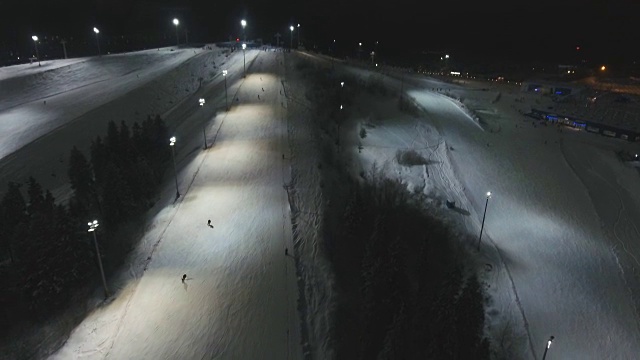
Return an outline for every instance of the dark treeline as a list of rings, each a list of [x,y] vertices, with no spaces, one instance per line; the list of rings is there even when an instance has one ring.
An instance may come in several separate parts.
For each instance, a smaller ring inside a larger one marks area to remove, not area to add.
[[[93,239],[88,232],[88,222],[97,218],[100,223],[98,235],[106,270],[113,269],[123,258],[129,248],[124,248],[122,241],[115,241],[113,234],[127,222],[135,222],[141,214],[152,206],[169,156],[168,131],[160,116],[150,117],[141,124],[136,123],[130,128],[123,122],[118,126],[113,122],[109,122],[107,134],[104,138],[98,137],[92,141],[89,160],[76,146],[70,152],[68,175],[73,194],[66,204],[57,203],[50,191],[43,189],[32,176],[24,183],[10,182],[7,190],[0,202],[0,323],[13,325],[26,319],[41,320],[68,306],[70,297],[79,289],[96,284],[99,278]],[[12,328],[8,325],[1,328],[0,335],[7,335]]]
[[[489,342],[483,337],[484,323],[484,295],[477,277],[464,269],[454,248],[456,240],[452,232],[439,220],[432,217],[414,201],[404,185],[394,180],[385,179],[373,169],[366,182],[350,184],[349,198],[339,217],[340,221],[329,247],[330,256],[335,269],[340,300],[336,308],[336,358],[346,359],[489,359]]]
[[[318,126],[323,138],[329,140],[331,146],[322,146],[319,168],[327,167],[336,171],[322,179],[335,189],[326,212],[325,227],[328,255],[334,269],[337,289],[335,305],[333,341],[336,359],[490,359],[490,345],[484,337],[484,293],[478,278],[462,265],[465,253],[457,249],[458,237],[439,219],[429,213],[403,184],[384,178],[375,168],[359,182],[352,181],[342,158],[338,154],[345,145],[340,143],[339,129],[353,113],[357,113],[355,96],[399,97],[399,109],[417,116],[422,114],[394,89],[389,87],[381,76],[374,73],[363,79],[336,70],[333,64],[317,64],[302,60],[294,66],[314,86],[307,89],[306,98],[314,103]]]

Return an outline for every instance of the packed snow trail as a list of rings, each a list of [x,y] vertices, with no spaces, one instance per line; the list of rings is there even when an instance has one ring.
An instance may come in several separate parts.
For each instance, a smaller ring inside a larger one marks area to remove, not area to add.
[[[282,154],[286,152],[286,121],[280,93],[282,70],[277,60],[281,53],[260,53],[241,82],[233,108],[225,115],[213,147],[193,157],[191,163],[181,166],[179,177],[182,197],[176,202],[173,215],[144,274],[124,300],[113,306],[114,331],[97,345],[86,332],[91,326],[79,326],[80,333],[74,333],[63,349],[52,358],[115,359],[259,359],[302,359],[298,316],[296,308],[297,293],[288,204],[283,184],[289,180]],[[184,283],[180,280],[184,273],[188,276]],[[211,218],[213,229],[206,224]]]
[[[592,136],[584,133],[560,133],[554,128],[530,128],[515,128],[513,121],[506,116],[500,119],[502,132],[496,133],[478,131],[477,125],[461,114],[452,101],[430,91],[415,91],[410,94],[436,119],[447,143],[456,147],[450,156],[477,214],[482,214],[484,203],[483,194],[490,190],[493,194],[487,214],[483,249],[492,243],[499,249],[512,276],[531,340],[531,357],[540,356],[549,335],[556,336],[552,356],[560,358],[598,359],[610,357],[613,351],[620,358],[631,358],[640,353],[640,337],[635,299],[621,273],[617,258],[611,249],[622,240],[613,241],[607,235],[606,224],[598,213],[618,214],[616,206],[620,198],[612,186],[617,180],[608,181],[609,187],[587,185],[604,174],[611,173],[607,164],[615,160],[611,151],[607,156],[588,154],[589,145],[581,142],[580,136]],[[576,172],[575,167],[582,168],[578,160],[591,159],[588,165],[593,170]],[[592,196],[595,191],[601,191],[601,198]],[[629,236],[626,240],[632,247],[633,239]],[[570,157],[564,156],[571,147]]]

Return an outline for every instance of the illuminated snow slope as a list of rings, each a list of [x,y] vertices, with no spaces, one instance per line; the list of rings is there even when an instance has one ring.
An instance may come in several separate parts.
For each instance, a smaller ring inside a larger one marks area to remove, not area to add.
[[[487,309],[488,330],[496,342],[504,341],[503,352],[509,354],[508,358],[540,359],[549,336],[556,336],[548,359],[635,359],[640,353],[640,332],[639,328],[640,282],[637,275],[640,264],[640,176],[632,163],[623,163],[614,155],[617,150],[640,152],[637,144],[553,126],[532,125],[533,120],[516,111],[546,100],[518,92],[519,87],[467,82],[461,86],[404,74],[404,89],[424,110],[423,119],[399,120],[385,116],[380,104],[358,104],[372,113],[369,119],[361,119],[351,138],[356,138],[358,127],[373,118],[375,127],[367,128],[368,136],[362,141],[364,148],[361,154],[354,150],[364,170],[375,161],[390,177],[402,179],[410,189],[419,191],[440,202],[441,209],[471,234],[468,246],[474,253],[485,203],[485,192],[491,191],[480,254],[475,265],[489,286],[490,298]],[[415,149],[430,161],[432,165],[409,168],[399,166],[394,158],[397,149]],[[445,93],[461,98],[484,119],[481,125]],[[399,90],[400,74],[384,80]],[[447,210],[443,200],[456,200],[457,211]],[[504,330],[513,327],[517,333],[505,335]],[[524,95],[525,103],[514,101]],[[366,76],[362,71],[354,70],[357,75]],[[495,101],[498,91],[502,97]]]
[[[1,89],[0,113],[3,129],[1,170],[3,182],[16,181],[34,172],[39,181],[57,195],[69,193],[64,184],[68,152],[75,143],[85,152],[92,137],[105,134],[108,120],[132,122],[142,120],[149,114],[161,114],[177,138],[176,156],[181,197],[174,203],[175,190],[172,178],[168,176],[159,201],[151,212],[139,246],[131,253],[124,270],[108,279],[112,295],[106,303],[98,304],[100,291],[96,289],[96,308],[74,331],[64,346],[52,355],[51,359],[100,359],[303,358],[297,311],[297,292],[290,219],[287,197],[283,184],[289,180],[289,163],[281,158],[286,151],[286,110],[282,93],[283,53],[252,51],[246,53],[248,76],[243,80],[243,53],[228,53],[214,47],[212,51],[188,49],[173,51],[166,49],[89,59],[30,70],[26,76],[21,69],[5,70]],[[228,69],[227,82],[231,112],[224,113],[225,84],[221,69]],[[209,146],[216,145],[203,152],[203,130]],[[206,98],[205,107],[198,106],[198,98]],[[182,273],[189,275],[184,284],[180,280]],[[208,219],[212,219],[213,229],[206,225]]]
[[[110,285],[118,295],[88,316],[53,359],[186,358],[301,358],[293,259],[284,255],[284,247],[292,248],[285,184],[290,176],[281,156],[286,151],[280,78],[283,53],[246,52],[250,75],[242,80],[242,52],[222,58],[218,52],[174,52],[176,67],[147,82],[126,71],[114,70],[124,85],[119,97],[111,93],[120,87],[90,70],[74,85],[60,84],[63,93],[56,95],[56,86],[39,86],[25,91],[25,102],[7,92],[0,99],[1,134],[15,128],[12,138],[3,139],[0,171],[4,182],[33,168],[42,173],[44,186],[64,194],[63,175],[69,147],[76,143],[86,148],[91,137],[105,132],[107,120],[125,117],[129,121],[144,118],[149,111],[163,114],[178,138],[177,154],[181,199],[172,203],[173,184],[168,180],[161,201],[125,271],[111,279]],[[496,338],[508,323],[517,330],[507,346],[514,359],[539,359],[550,334],[557,338],[547,358],[570,359],[635,358],[640,353],[638,260],[640,256],[640,186],[637,170],[615,158],[614,150],[638,151],[637,145],[579,132],[536,126],[517,112],[514,99],[522,95],[514,90],[493,88],[485,92],[432,80],[407,77],[403,87],[425,111],[424,120],[406,119],[401,123],[386,118],[383,126],[369,129],[362,154],[352,151],[365,164],[388,161],[387,173],[436,198],[455,200],[460,212],[447,211],[463,230],[475,235],[479,231],[486,191],[492,191],[478,264],[492,296],[488,308],[489,332]],[[395,150],[414,147],[434,162],[428,168],[405,170],[393,163]],[[228,114],[218,110],[224,102],[223,78],[212,74],[212,62],[230,69],[229,95],[240,99]],[[438,87],[465,98],[464,103],[485,115],[482,127],[452,100],[431,89]],[[201,151],[203,126],[210,144],[216,139],[215,147]],[[0,92],[9,81],[17,82],[18,76],[3,75]],[[141,69],[152,74],[157,68],[148,62]],[[208,99],[204,109],[196,105],[199,96]],[[183,272],[190,277],[183,286],[179,278]],[[387,79],[393,86],[400,88],[399,80]],[[94,67],[80,62],[68,66]],[[49,176],[50,165],[59,176]],[[502,99],[493,103],[498,90]],[[205,225],[212,218],[214,229]],[[202,88],[196,79],[204,77]]]
[[[66,344],[52,359],[208,359],[219,358],[256,359],[260,358],[297,359],[302,357],[296,304],[297,294],[289,209],[283,185],[289,178],[288,162],[283,161],[282,155],[286,150],[286,110],[280,105],[284,98],[280,95],[282,70],[275,60],[280,54],[253,52],[249,55],[253,58],[260,54],[246,79],[235,77],[232,94],[239,98],[229,113],[222,112],[213,117],[195,101],[187,103],[194,111],[184,122],[207,123],[209,146],[215,140],[214,147],[202,152],[202,138],[178,130],[179,172],[179,187],[182,195],[175,204],[168,204],[154,219],[141,247],[156,244],[144,273],[135,277],[125,273],[117,282],[118,298],[94,312],[77,328]],[[188,277],[183,284],[180,278],[183,273]],[[210,218],[214,228],[206,226]],[[174,190],[169,182],[168,194]]]

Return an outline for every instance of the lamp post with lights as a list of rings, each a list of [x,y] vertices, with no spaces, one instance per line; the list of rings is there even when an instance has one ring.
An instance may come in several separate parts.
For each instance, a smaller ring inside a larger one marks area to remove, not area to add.
[[[293,34],[294,28],[293,26],[290,26],[290,49],[292,49]]]
[[[174,149],[176,141],[176,137],[175,136],[170,138],[170,144],[172,151],[172,157],[174,170],[174,174],[176,190],[176,198],[177,200],[180,196],[178,185],[177,174],[176,164],[175,157],[175,153]]]
[[[550,337],[547,342],[547,344],[544,351],[543,355],[542,360],[545,360],[548,350],[550,347],[554,339],[554,336],[550,336]]]
[[[228,100],[227,83],[227,76],[228,72],[227,70],[223,70],[222,72],[223,74],[225,86],[225,103],[227,112],[229,109],[228,104]]]
[[[89,232],[93,233],[94,242],[96,250],[96,254],[102,279],[105,294],[105,298],[109,296],[109,292],[107,287],[106,280],[101,259],[99,248],[97,241],[96,230],[99,225],[98,221],[94,219],[94,221],[88,223],[89,228],[88,231]]]
[[[244,73],[243,77],[246,77],[246,56],[245,52],[246,48],[246,43],[244,43],[242,44],[243,54],[243,65]]]
[[[98,55],[101,56],[101,53],[100,48],[98,35],[99,33],[99,28],[98,30],[95,26],[93,29],[96,37],[96,41],[98,50]]]
[[[206,134],[206,121],[205,124],[203,126],[204,147],[205,151],[208,148]],[[200,97],[199,102],[200,107],[203,107],[205,103],[205,99]]]
[[[36,56],[38,61],[38,65],[41,66],[39,55],[38,48],[38,37],[34,35],[33,34],[32,39],[34,42],[34,44],[36,52]]]
[[[487,192],[486,195],[486,199],[483,217],[482,222],[481,229],[478,242],[477,248],[479,251],[480,247],[481,241],[484,225],[486,214],[488,203],[488,202],[491,197],[491,192]]]
[[[179,20],[176,18],[173,19],[173,24],[175,25],[176,35],[176,46],[180,45],[179,44],[179,37],[178,30]]]

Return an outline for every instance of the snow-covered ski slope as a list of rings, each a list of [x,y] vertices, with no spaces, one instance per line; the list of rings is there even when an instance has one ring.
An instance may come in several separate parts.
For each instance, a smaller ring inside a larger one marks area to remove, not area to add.
[[[285,109],[280,105],[284,98],[280,95],[282,66],[275,60],[283,54],[253,51],[252,58],[259,54],[245,79],[238,78],[232,94],[239,99],[228,113],[220,113],[208,128],[212,147],[180,161],[179,186],[182,195],[176,203],[163,210],[153,223],[163,230],[151,230],[145,241],[157,242],[143,275],[121,285],[119,299],[92,314],[72,335],[66,344],[52,359],[84,358],[91,359],[301,359],[299,323],[296,307],[297,291],[288,201],[283,185],[289,178],[288,163],[281,158],[287,147]],[[179,130],[178,140],[185,139],[185,153],[192,150],[188,135]],[[197,111],[184,122],[197,121]],[[202,145],[201,138],[195,136],[196,146]],[[187,274],[187,281],[181,282],[182,273]],[[206,226],[210,218],[213,227]]]
[[[105,133],[106,121],[143,119],[149,111],[163,115],[178,137],[177,156],[182,197],[174,205],[170,199],[175,190],[169,180],[162,201],[126,271],[114,278],[110,284],[120,295],[91,314],[76,330],[54,359],[165,358],[185,354],[184,358],[258,358],[300,358],[293,260],[283,252],[290,240],[285,193],[281,186],[289,179],[281,154],[286,153],[283,127],[278,65],[284,54],[247,51],[248,77],[242,81],[242,52],[227,57],[215,52],[180,50],[172,55],[185,57],[147,81],[133,73],[122,76],[137,85],[108,101],[86,106],[87,111],[75,117],[73,95],[59,104],[42,100],[50,96],[31,89],[30,102],[22,103],[13,96],[0,110],[3,126],[14,126],[23,140],[0,161],[3,184],[35,171],[46,187],[63,194],[68,150],[74,143],[86,147],[93,136]],[[535,99],[527,97],[527,104],[514,103],[522,94],[515,88],[492,87],[489,91],[477,91],[486,84],[457,85],[404,75],[404,89],[425,111],[423,118],[394,123],[394,119],[384,119],[385,125],[369,129],[362,154],[365,163],[384,158],[392,163],[396,149],[414,148],[434,162],[427,170],[406,172],[390,166],[389,176],[405,178],[407,184],[441,199],[455,200],[460,211],[450,212],[464,230],[477,235],[487,192],[492,190],[479,257],[491,297],[488,307],[489,332],[496,338],[509,325],[517,330],[511,351],[512,359],[540,359],[549,335],[556,337],[547,359],[635,359],[640,352],[639,308],[640,282],[637,276],[640,258],[640,183],[638,173],[630,164],[620,162],[613,152],[621,149],[640,152],[637,145],[582,132],[537,125],[517,112],[517,107],[535,104]],[[51,106],[65,121],[49,113],[50,131],[34,138],[20,124],[36,132],[40,127],[19,116],[4,124],[10,111],[48,113],[39,106]],[[229,68],[229,99],[239,97],[229,115],[216,110],[225,102],[222,76],[211,74],[214,60],[218,69]],[[482,126],[444,92],[465,98],[464,104],[483,117]],[[202,153],[202,129],[216,146]],[[400,75],[392,74],[384,80],[400,89]],[[83,87],[99,96],[104,84]],[[208,100],[204,109],[196,105],[199,96]],[[183,286],[179,278],[184,272],[190,277]],[[213,220],[214,229],[205,226],[207,219]],[[157,67],[149,63],[144,69],[151,72]],[[5,91],[6,81],[1,80],[0,91]],[[3,78],[18,83],[13,75]],[[99,78],[91,73],[82,79]]]
[[[164,114],[200,87],[215,78],[222,78],[221,71],[215,64],[219,65],[226,59],[221,49],[206,51],[199,49],[182,49],[163,48],[133,53],[69,60],[43,61],[41,68],[36,64],[0,68],[0,187],[5,188],[8,181],[23,182],[29,175],[33,176],[58,198],[64,198],[68,193],[66,175],[67,161],[71,147],[75,145],[82,150],[87,150],[91,140],[106,133],[106,125],[110,121],[131,123],[144,120],[149,115]]]
[[[2,109],[3,122],[26,134],[13,143],[7,143],[2,161],[2,182],[19,181],[24,174],[35,174],[45,187],[59,194],[68,193],[63,181],[69,148],[75,144],[86,151],[91,138],[104,134],[108,120],[131,122],[144,119],[149,114],[161,114],[178,139],[175,149],[181,198],[174,202],[175,186],[168,176],[160,200],[152,210],[140,244],[132,253],[123,270],[110,279],[109,286],[113,296],[89,315],[75,330],[62,348],[52,355],[52,359],[155,359],[251,358],[295,359],[302,358],[294,255],[287,195],[282,185],[290,180],[289,163],[281,157],[286,151],[286,110],[282,93],[283,53],[247,51],[247,77],[243,78],[243,54],[239,52],[228,54],[214,47],[213,52],[199,49],[159,50],[97,58],[52,67],[57,74],[35,71],[31,74],[6,76],[0,86],[7,94],[24,92],[26,103],[8,95]],[[31,107],[47,107],[33,123],[25,116]],[[227,84],[231,111],[225,112],[225,83],[221,69],[228,69]],[[209,148],[203,152],[203,131]],[[199,106],[198,98],[206,98],[205,107]],[[29,131],[39,131],[39,137],[28,135]],[[187,273],[187,280],[182,284],[181,275]],[[210,218],[214,228],[206,226]]]
[[[371,116],[360,120],[351,137],[356,137],[358,128],[373,119],[374,127],[367,127],[368,137],[362,140],[363,154],[353,151],[363,164],[364,169],[374,161],[391,177],[402,179],[411,190],[422,192],[439,203],[461,227],[472,235],[468,247],[475,252],[487,191],[491,191],[481,247],[476,264],[488,286],[490,297],[487,310],[488,330],[499,347],[503,346],[509,358],[540,359],[549,336],[556,336],[547,358],[568,359],[636,359],[640,353],[640,278],[640,175],[632,163],[623,163],[614,155],[617,150],[640,152],[637,144],[568,129],[542,125],[520,114],[517,110],[547,102],[543,98],[522,94],[517,87],[468,82],[462,86],[416,75],[391,73],[383,81],[397,89],[404,85],[407,93],[424,111],[420,119],[398,121],[378,108],[381,104],[358,104],[359,108],[370,109]],[[424,169],[410,170],[394,161],[395,150],[415,149],[431,162]],[[447,210],[443,200],[456,200],[456,210]],[[366,78],[369,72],[353,69],[353,73]],[[464,105],[450,97],[464,98]],[[512,334],[505,333],[511,326],[517,331]],[[524,96],[525,104],[514,101]],[[475,120],[473,114],[480,115],[481,123]]]

